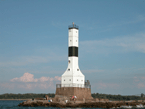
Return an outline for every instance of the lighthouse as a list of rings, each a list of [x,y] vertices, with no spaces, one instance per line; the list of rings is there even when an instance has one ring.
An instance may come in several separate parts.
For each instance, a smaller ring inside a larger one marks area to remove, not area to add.
[[[72,25],[68,27],[68,66],[66,70],[61,77],[61,86],[64,87],[84,87],[85,77],[82,73],[79,67],[78,61],[78,57],[79,43],[79,30],[78,26],[73,23]]]
[[[56,84],[56,88],[55,99],[56,101],[65,97],[68,99],[70,99],[70,97],[75,95],[77,98],[78,99],[93,99],[91,95],[91,86],[89,80],[85,81],[85,77],[82,73],[79,67],[78,61],[79,41],[79,27],[73,23],[72,25],[68,27],[68,66],[65,72],[62,74],[61,79],[61,84]]]

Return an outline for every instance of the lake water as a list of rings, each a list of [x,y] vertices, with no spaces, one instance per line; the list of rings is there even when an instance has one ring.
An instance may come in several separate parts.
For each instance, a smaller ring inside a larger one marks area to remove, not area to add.
[[[0,99],[0,109],[62,109],[60,108],[46,107],[19,107],[18,104],[24,101],[15,101],[17,100],[9,101],[5,100],[1,101]],[[77,109],[104,109],[102,108],[74,108]],[[74,109],[72,108],[64,108],[67,109]],[[141,109],[145,109],[145,108],[139,108]]]
[[[48,107],[19,107],[18,104],[24,101],[9,100],[11,101],[3,100],[2,102],[0,99],[0,109],[47,109],[45,108],[49,109],[47,108],[52,109],[52,108]],[[53,108],[54,109],[61,109],[59,108]]]

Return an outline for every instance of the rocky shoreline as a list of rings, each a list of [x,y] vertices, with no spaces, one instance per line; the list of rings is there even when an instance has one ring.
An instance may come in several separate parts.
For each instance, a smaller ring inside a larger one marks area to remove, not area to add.
[[[66,103],[64,102],[48,102],[48,100],[27,100],[29,101],[25,101],[19,104],[18,106],[31,107],[43,106],[44,107],[58,107],[63,108],[67,107],[74,108],[115,108],[123,106],[131,106],[136,107],[136,105],[143,104],[141,105],[145,105],[145,102],[112,102],[114,101],[110,102],[83,102],[85,103],[81,102],[76,102],[78,101],[74,102],[74,101]]]

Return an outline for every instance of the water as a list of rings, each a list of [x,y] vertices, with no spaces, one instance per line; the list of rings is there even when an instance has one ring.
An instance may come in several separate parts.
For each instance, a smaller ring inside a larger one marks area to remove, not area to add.
[[[9,100],[11,101],[3,100],[1,101],[0,99],[0,109],[62,109],[60,108],[46,107],[19,107],[18,104],[24,101]],[[77,109],[104,109],[102,108],[74,108]],[[72,108],[64,108],[67,109],[74,109]],[[139,108],[141,109],[145,109],[145,108]],[[121,109],[123,109],[122,107]]]
[[[59,109],[61,108],[57,108],[45,107],[19,107],[18,104],[23,102],[23,101],[9,100],[11,101],[3,100],[1,101],[0,99],[0,109],[47,109],[45,108],[49,109],[47,108],[52,109]]]
[[[23,102],[24,101],[10,100],[3,100],[1,101],[0,99],[0,109],[61,109],[61,108],[47,107],[19,107],[18,104]],[[90,109],[88,108],[74,108],[77,109]],[[73,109],[71,108],[64,108],[67,109]],[[95,108],[98,109],[103,109],[101,108]],[[89,108],[92,109],[94,108]]]

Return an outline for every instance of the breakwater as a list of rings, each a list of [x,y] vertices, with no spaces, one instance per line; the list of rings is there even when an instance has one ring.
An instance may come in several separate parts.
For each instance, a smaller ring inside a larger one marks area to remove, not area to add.
[[[69,103],[61,102],[48,102],[48,100],[37,100],[35,101],[25,101],[19,104],[18,106],[33,107],[41,106],[48,107],[58,107],[63,108],[67,107],[74,108],[115,108],[123,106],[131,106],[135,107],[135,106],[140,104],[145,105],[145,103],[143,102],[112,102],[114,101],[110,102],[83,102],[85,103],[81,102],[67,102]]]

